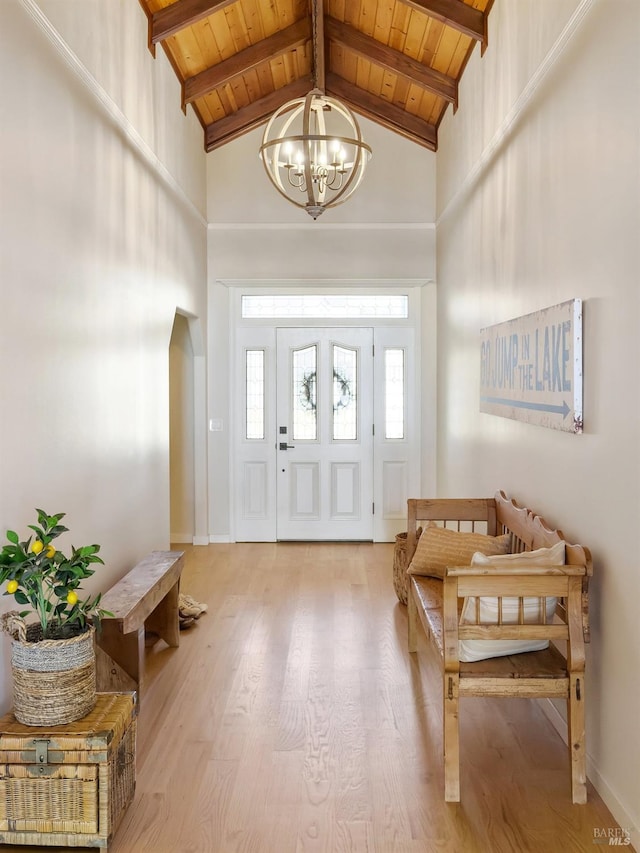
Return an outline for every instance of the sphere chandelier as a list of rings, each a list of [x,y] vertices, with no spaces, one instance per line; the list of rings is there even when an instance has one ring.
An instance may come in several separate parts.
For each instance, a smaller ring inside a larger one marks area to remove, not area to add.
[[[361,183],[372,150],[363,140],[357,120],[349,108],[336,99],[328,96],[318,89],[314,89],[306,97],[290,101],[277,110],[268,123],[259,152],[268,177],[279,192],[297,207],[304,208],[315,220],[326,208],[336,206],[347,200]]]
[[[344,203],[359,186],[372,153],[370,146],[363,141],[359,125],[352,111],[338,100],[325,94],[318,84],[318,46],[323,44],[322,27],[322,17],[318,13],[318,0],[314,0],[312,7],[314,88],[305,97],[288,101],[274,113],[266,127],[259,153],[268,177],[280,194],[296,206],[305,209],[315,220],[325,209]]]

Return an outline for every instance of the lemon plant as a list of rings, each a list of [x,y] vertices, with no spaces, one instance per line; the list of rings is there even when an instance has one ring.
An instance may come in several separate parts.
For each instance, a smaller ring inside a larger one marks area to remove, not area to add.
[[[98,553],[101,546],[94,544],[77,548],[72,545],[70,555],[66,556],[52,542],[69,529],[60,523],[66,513],[49,515],[37,508],[38,524],[27,525],[34,533],[22,542],[16,532],[8,529],[6,536],[8,541],[0,552],[0,584],[7,583],[4,595],[12,595],[19,606],[30,605],[30,609],[18,613],[23,618],[35,611],[40,624],[41,639],[60,639],[77,635],[86,629],[88,621],[94,624],[103,616],[112,615],[100,607],[101,594],[83,599],[79,598],[78,591],[82,581],[94,574],[93,564],[104,564]]]

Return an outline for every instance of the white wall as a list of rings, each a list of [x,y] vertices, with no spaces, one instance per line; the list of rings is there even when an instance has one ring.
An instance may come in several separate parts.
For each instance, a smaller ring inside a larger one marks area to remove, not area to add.
[[[99,541],[106,564],[86,587],[103,590],[150,550],[169,545],[169,342],[176,309],[204,319],[206,299],[205,165],[201,128],[192,116],[182,116],[178,83],[161,50],[155,62],[146,49],[146,17],[136,3],[3,1],[0,34],[0,290],[0,532],[10,528],[26,532],[37,505],[50,512],[66,511],[74,545]],[[10,701],[4,642],[0,686],[0,705],[6,708]]]
[[[210,492],[210,530],[214,540],[228,538],[230,529],[229,435],[228,431],[230,350],[229,289],[237,283],[297,287],[313,281],[326,286],[347,284],[375,286],[381,282],[429,282],[435,278],[435,154],[361,118],[362,135],[374,152],[361,186],[345,204],[325,211],[317,221],[282,198],[268,180],[258,155],[263,127],[207,155],[207,175],[209,232],[208,251],[210,359],[210,417],[224,420],[224,430],[210,434],[209,450]]]
[[[501,487],[593,551],[595,572],[591,589],[593,639],[588,651],[588,772],[623,828],[640,827],[640,741],[636,733],[640,710],[640,624],[635,611],[640,592],[637,533],[640,510],[640,385],[638,381],[640,301],[640,112],[640,7],[635,0],[591,0],[556,3],[522,0],[495,3],[489,19],[489,49],[482,60],[476,50],[462,80],[459,113],[448,113],[441,127],[437,167],[438,209],[437,244],[438,272],[439,493],[444,496],[489,495]],[[576,436],[479,413],[479,328],[574,298],[584,299],[584,434]]]

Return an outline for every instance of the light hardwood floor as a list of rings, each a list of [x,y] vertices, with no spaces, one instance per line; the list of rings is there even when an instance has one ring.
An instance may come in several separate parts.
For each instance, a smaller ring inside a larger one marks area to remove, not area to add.
[[[428,646],[421,640],[417,657],[407,654],[406,608],[398,603],[392,584],[392,544],[218,544],[199,548],[184,547],[188,556],[181,589],[209,604],[209,612],[181,636],[180,649],[169,649],[159,642],[149,653],[150,680],[139,718],[137,794],[110,848],[111,853],[388,853],[472,853],[593,851],[596,833],[617,825],[591,785],[587,806],[572,806],[566,746],[537,705],[531,700],[468,699],[461,702],[462,803],[446,804],[443,798],[440,672]]]

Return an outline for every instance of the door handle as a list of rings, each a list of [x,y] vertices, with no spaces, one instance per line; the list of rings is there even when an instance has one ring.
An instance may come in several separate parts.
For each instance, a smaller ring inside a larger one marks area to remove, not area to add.
[[[293,449],[296,447],[292,445],[289,445],[285,442],[280,442],[279,445],[279,450],[283,451],[284,450]]]

